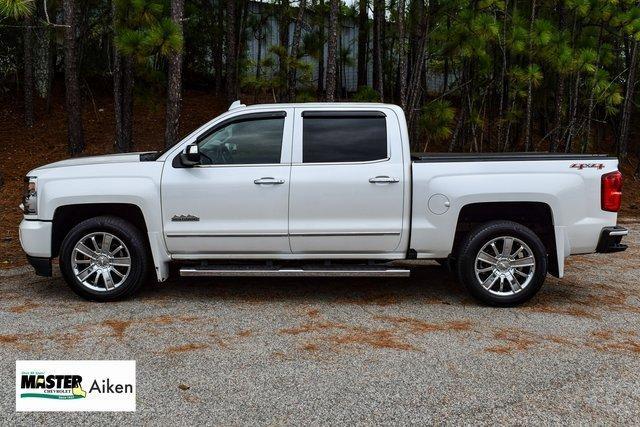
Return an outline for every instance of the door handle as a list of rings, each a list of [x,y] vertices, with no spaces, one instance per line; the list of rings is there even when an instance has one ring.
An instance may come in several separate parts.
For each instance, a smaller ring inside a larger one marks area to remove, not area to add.
[[[281,179],[276,179],[272,177],[262,177],[262,178],[254,180],[254,184],[261,185],[276,185],[283,184],[285,181]]]
[[[399,178],[394,178],[387,176],[375,176],[377,177],[370,178],[369,181],[371,183],[375,183],[373,184],[380,183],[395,183],[399,182]]]

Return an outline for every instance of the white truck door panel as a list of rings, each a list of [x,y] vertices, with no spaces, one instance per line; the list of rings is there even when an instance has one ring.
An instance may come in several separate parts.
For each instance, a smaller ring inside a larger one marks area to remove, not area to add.
[[[247,114],[232,117],[206,131],[198,139],[204,165],[188,168],[181,168],[167,162],[162,179],[162,211],[166,244],[169,252],[176,254],[222,254],[291,253],[288,238],[288,208],[293,109],[283,108],[275,112]],[[281,150],[276,147],[281,142]]]
[[[289,225],[291,248],[294,254],[367,253],[393,252],[398,247],[403,229],[404,174],[401,152],[390,143],[394,138],[399,140],[399,130],[396,122],[381,111],[326,111],[311,109],[296,109],[296,121],[294,135],[294,150],[291,174]],[[359,151],[358,140],[363,147]]]

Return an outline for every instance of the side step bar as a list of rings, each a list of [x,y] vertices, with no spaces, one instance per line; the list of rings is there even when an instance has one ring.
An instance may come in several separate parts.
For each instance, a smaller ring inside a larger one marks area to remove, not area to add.
[[[273,277],[409,277],[411,271],[407,269],[379,267],[360,266],[346,267],[294,267],[272,268],[261,266],[199,266],[197,267],[184,267],[180,269],[180,276],[221,277],[243,277],[250,276]]]

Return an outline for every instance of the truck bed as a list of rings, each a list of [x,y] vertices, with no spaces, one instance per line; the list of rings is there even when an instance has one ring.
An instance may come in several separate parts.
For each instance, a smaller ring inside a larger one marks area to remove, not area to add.
[[[414,163],[454,162],[476,162],[499,161],[537,161],[560,160],[615,160],[615,157],[611,157],[605,154],[573,154],[541,152],[507,152],[505,153],[412,153],[411,158]]]

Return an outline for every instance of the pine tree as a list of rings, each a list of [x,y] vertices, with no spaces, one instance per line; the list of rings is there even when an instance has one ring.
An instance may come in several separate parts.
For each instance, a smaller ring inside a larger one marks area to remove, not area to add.
[[[65,92],[67,119],[67,131],[68,149],[71,155],[76,155],[82,152],[85,147],[83,122],[82,119],[82,103],[78,72],[78,62],[77,17],[76,0],[63,0],[64,21],[66,26],[64,35],[65,53]]]
[[[165,147],[173,146],[177,141],[182,98],[182,49],[172,51],[169,56],[166,115],[165,134]],[[182,22],[184,11],[184,0],[171,0],[171,20],[178,30],[181,39],[182,38],[183,26]]]
[[[329,35],[328,40],[327,70],[326,75],[326,101],[331,102],[335,101],[337,61],[338,51],[338,11],[340,0],[330,0],[330,8],[329,27],[328,31]]]

